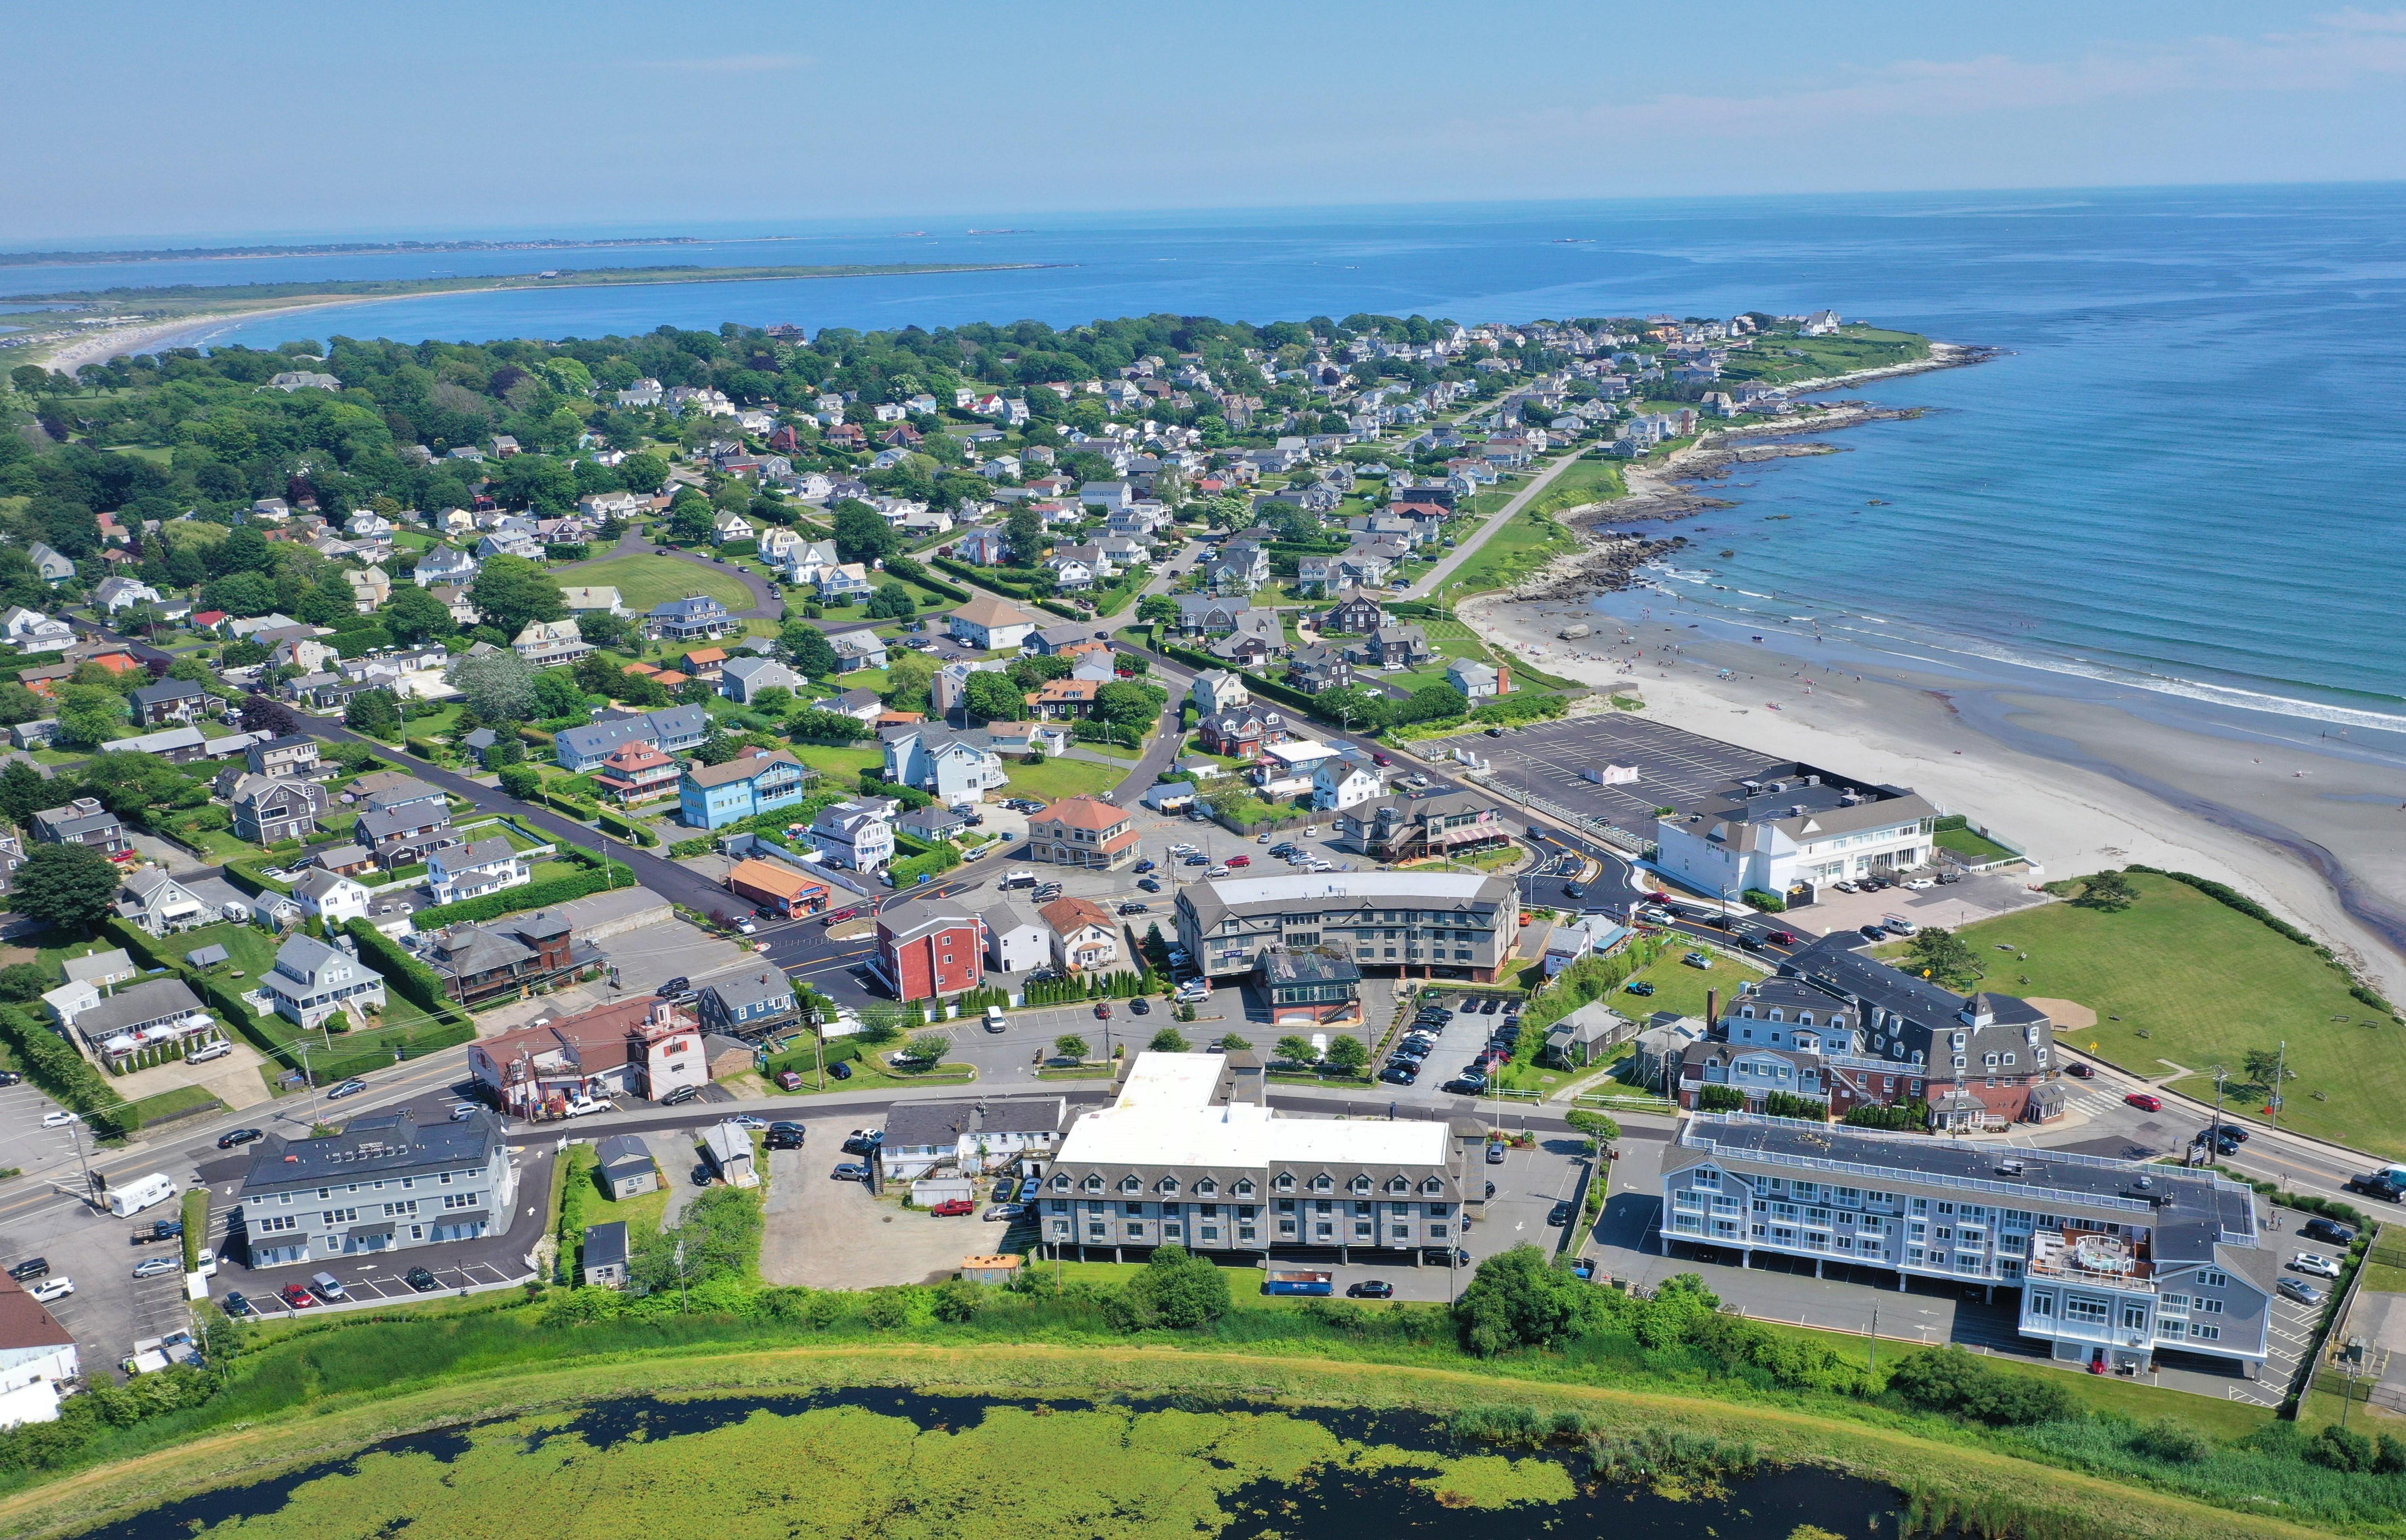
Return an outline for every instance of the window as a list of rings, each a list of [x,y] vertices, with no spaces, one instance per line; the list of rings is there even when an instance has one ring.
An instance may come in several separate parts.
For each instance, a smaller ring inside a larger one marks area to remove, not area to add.
[[[2065,1296],[2063,1303],[2065,1320],[2093,1324],[2102,1324],[2109,1319],[2106,1302],[2101,1299],[2074,1294]]]
[[[2215,1270],[2207,1269],[2198,1275],[2198,1286],[2204,1288],[2219,1288],[2227,1286],[2229,1281],[2228,1276]]]
[[[2055,1296],[2049,1293],[2032,1291],[2028,1297],[2028,1313],[2033,1320],[2052,1320],[2055,1313]]]
[[[2121,1309],[2121,1328],[2127,1331],[2144,1332],[2148,1323],[2146,1307],[2142,1303],[2125,1301]]]
[[[2219,1340],[2220,1327],[2193,1321],[2188,1325],[2188,1335],[2192,1339],[2210,1341]]]
[[[2225,1307],[2224,1301],[2200,1295],[2194,1300],[2194,1309],[2198,1314],[2215,1314],[2223,1313]]]

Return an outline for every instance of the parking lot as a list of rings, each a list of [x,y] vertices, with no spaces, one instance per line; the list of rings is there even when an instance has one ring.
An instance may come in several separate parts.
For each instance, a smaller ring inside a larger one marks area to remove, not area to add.
[[[862,1182],[831,1179],[836,1163],[859,1160],[840,1148],[853,1127],[877,1125],[883,1119],[853,1115],[801,1119],[807,1130],[803,1150],[771,1151],[761,1261],[762,1275],[769,1282],[841,1290],[939,1281],[959,1269],[963,1257],[1002,1250],[1013,1225],[984,1220],[983,1192],[978,1215],[941,1218],[902,1207],[900,1189],[877,1197]]]
[[[1441,1087],[1457,1077],[1484,1051],[1490,1035],[1507,1023],[1503,1002],[1509,997],[1500,993],[1448,991],[1428,1002],[1455,1012],[1451,1020],[1441,1028],[1413,1086],[1382,1085],[1404,1098],[1419,1101],[1439,1098],[1458,1099],[1460,1094],[1442,1092]],[[1493,1014],[1467,1010],[1468,1004],[1497,1002]]]
[[[1737,780],[1760,776],[1782,764],[1761,753],[1698,735],[1632,713],[1618,712],[1537,724],[1494,739],[1479,732],[1427,742],[1421,752],[1435,758],[1458,746],[1490,763],[1494,780],[1576,813],[1641,835],[1653,828],[1655,809],[1665,805],[1687,811],[1701,805],[1708,794]],[[1605,786],[1583,778],[1582,771],[1610,765],[1636,768],[1635,783]]]
[[[275,1269],[272,1273],[245,1274],[246,1282],[235,1286],[259,1317],[271,1318],[298,1314],[314,1307],[335,1309],[364,1307],[393,1299],[411,1300],[432,1293],[500,1284],[525,1275],[522,1267],[515,1276],[488,1262],[437,1265],[437,1258],[408,1251],[382,1254],[363,1267],[360,1259],[347,1258]],[[276,1291],[292,1282],[309,1289],[309,1279],[318,1272],[332,1273],[344,1287],[343,1300],[319,1299],[314,1307],[290,1307]],[[421,1265],[433,1275],[437,1289],[416,1290],[405,1280],[406,1272]],[[223,1304],[224,1291],[213,1287],[213,1293]]]

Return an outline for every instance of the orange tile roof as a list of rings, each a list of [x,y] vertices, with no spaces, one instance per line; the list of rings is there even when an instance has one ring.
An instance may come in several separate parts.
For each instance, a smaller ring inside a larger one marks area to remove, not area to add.
[[[781,864],[759,859],[744,859],[729,871],[728,880],[731,885],[739,885],[789,901],[814,891],[830,892],[828,884],[805,875]]]
[[[115,672],[125,673],[144,667],[129,655],[120,653],[111,653],[93,657],[88,660]]]
[[[1124,810],[1088,795],[1081,795],[1054,802],[1034,817],[1039,822],[1056,822],[1070,827],[1101,831],[1127,822],[1129,817]]]
[[[1057,933],[1064,934],[1084,925],[1097,925],[1109,931],[1115,927],[1111,914],[1097,904],[1083,897],[1064,897],[1041,907],[1039,911],[1045,923]]]
[[[724,663],[729,656],[724,649],[707,648],[687,653],[683,659],[684,665],[688,668]]]

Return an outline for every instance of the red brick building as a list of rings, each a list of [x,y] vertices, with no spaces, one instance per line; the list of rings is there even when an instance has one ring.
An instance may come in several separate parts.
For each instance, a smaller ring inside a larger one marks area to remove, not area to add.
[[[874,969],[899,1000],[913,1001],[952,995],[980,986],[983,979],[984,930],[978,916],[932,901],[891,905],[879,915]]]

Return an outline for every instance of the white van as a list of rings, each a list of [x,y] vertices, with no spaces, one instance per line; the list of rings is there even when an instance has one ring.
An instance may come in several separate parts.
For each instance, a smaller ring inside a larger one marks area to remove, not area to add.
[[[166,1173],[155,1172],[119,1188],[108,1190],[105,1195],[111,1213],[118,1218],[128,1217],[178,1194],[179,1187]]]
[[[984,1029],[990,1033],[999,1033],[1006,1030],[1005,1013],[1001,1006],[989,1004],[984,1010]]]

